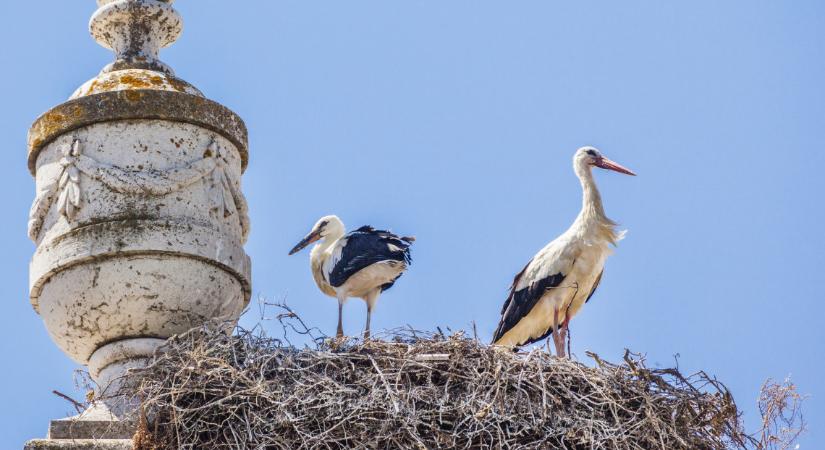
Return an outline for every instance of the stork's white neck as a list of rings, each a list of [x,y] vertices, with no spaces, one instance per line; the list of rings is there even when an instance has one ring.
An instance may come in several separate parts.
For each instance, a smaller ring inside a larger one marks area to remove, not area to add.
[[[342,227],[340,230],[336,229],[330,230],[330,232],[311,249],[311,260],[316,261],[323,258],[327,255],[326,251],[340,239],[345,233]]]
[[[331,232],[327,235],[322,238],[313,248],[313,250],[317,249],[318,251],[322,252],[329,248],[344,235],[343,231],[339,232]]]
[[[582,207],[579,218],[588,221],[594,220],[600,222],[609,221],[605,214],[601,196],[592,173],[590,165],[581,166],[577,165],[575,171],[581,183],[583,191]]]
[[[582,208],[573,226],[578,232],[583,233],[599,239],[603,239],[614,244],[623,237],[623,232],[617,232],[615,228],[617,224],[607,217],[605,213],[600,193],[597,186],[589,164],[576,164],[575,171],[581,183],[583,192],[582,204]]]
[[[321,291],[330,296],[336,296],[336,292],[329,284],[327,277],[324,272],[324,267],[332,255],[328,250],[336,242],[338,238],[327,237],[312,248],[310,255],[310,265],[314,280]]]

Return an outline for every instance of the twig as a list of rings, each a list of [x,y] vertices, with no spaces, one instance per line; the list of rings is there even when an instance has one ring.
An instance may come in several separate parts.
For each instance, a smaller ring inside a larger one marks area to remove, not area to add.
[[[56,390],[52,390],[53,394],[69,402],[74,406],[78,413],[82,413],[86,409],[86,405],[74,399],[67,395]]]

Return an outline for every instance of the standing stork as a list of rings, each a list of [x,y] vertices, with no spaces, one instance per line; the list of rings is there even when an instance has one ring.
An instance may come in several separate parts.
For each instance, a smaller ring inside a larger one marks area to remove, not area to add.
[[[601,279],[606,258],[612,253],[610,245],[615,246],[623,237],[626,231],[616,231],[617,224],[605,215],[601,198],[591,171],[593,166],[629,175],[636,175],[632,171],[604,157],[595,147],[583,147],[577,150],[573,158],[573,168],[583,187],[583,203],[581,211],[569,229],[538,252],[514,278],[509,294],[502,308],[502,316],[492,341],[497,345],[516,347],[539,341],[552,334],[557,355],[561,357],[566,356],[564,346],[570,320],[593,295]]]
[[[337,338],[343,337],[342,314],[343,305],[349,297],[363,298],[367,305],[367,316],[364,337],[369,339],[371,313],[381,293],[391,287],[411,263],[410,246],[415,239],[411,237],[400,237],[388,231],[377,230],[367,225],[345,235],[344,223],[336,216],[330,215],[322,218],[316,223],[309,234],[304,238],[290,251],[289,255],[293,255],[315,241],[322,240],[312,248],[310,256],[311,268],[314,280],[322,292],[338,299],[338,313]]]

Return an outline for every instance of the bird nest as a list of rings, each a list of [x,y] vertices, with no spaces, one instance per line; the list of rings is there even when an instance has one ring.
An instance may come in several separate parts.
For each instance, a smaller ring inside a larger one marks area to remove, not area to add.
[[[319,339],[311,348],[297,349],[287,341],[241,330],[232,335],[217,330],[199,329],[173,338],[148,368],[135,372],[131,390],[120,395],[135,395],[142,405],[140,423],[135,439],[136,450],[181,449],[257,449],[434,448],[685,449],[766,448],[780,439],[768,434],[758,440],[742,431],[739,409],[724,385],[702,372],[687,377],[675,369],[648,368],[641,356],[627,352],[621,364],[609,363],[590,353],[594,366],[555,357],[540,349],[521,354],[488,346],[459,332],[448,336],[441,333],[397,332],[376,341]]]

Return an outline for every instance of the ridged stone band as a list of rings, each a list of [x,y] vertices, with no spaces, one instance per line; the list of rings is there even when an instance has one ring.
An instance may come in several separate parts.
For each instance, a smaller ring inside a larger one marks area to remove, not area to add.
[[[33,307],[39,311],[38,298],[43,287],[53,275],[76,265],[109,258],[136,255],[160,255],[165,254],[193,258],[218,267],[233,275],[242,286],[247,304],[251,296],[251,262],[241,245],[227,242],[225,237],[209,226],[169,220],[124,220],[105,222],[86,226],[73,230],[52,241],[39,246],[32,260],[30,268],[30,296]],[[184,243],[179,240],[172,241],[170,236],[185,235],[189,237]],[[94,241],[94,245],[83,244]]]

